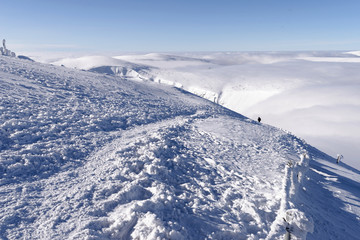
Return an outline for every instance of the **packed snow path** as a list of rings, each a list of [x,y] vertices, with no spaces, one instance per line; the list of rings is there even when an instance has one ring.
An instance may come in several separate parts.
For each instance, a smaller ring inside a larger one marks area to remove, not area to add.
[[[6,239],[225,239],[282,239],[285,232],[285,224],[279,220],[288,209],[281,206],[287,194],[285,173],[289,162],[297,164],[305,152],[314,162],[302,173],[306,175],[296,194],[285,204],[306,215],[294,222],[292,227],[307,220],[306,227],[313,222],[326,225],[315,226],[313,234],[308,234],[308,238],[319,239],[319,237],[356,239],[356,232],[346,227],[356,228],[359,224],[358,211],[359,196],[355,189],[360,185],[355,179],[346,187],[350,210],[341,208],[343,202],[330,194],[344,189],[340,186],[324,189],[325,179],[332,181],[339,173],[343,182],[352,174],[359,175],[345,168],[336,173],[323,166],[332,166],[327,160],[333,160],[292,135],[273,127],[257,123],[214,104],[177,89],[158,85],[132,82],[120,78],[0,57],[1,130],[0,181],[0,237]],[[323,205],[323,200],[312,196],[316,193],[327,198],[327,202],[338,210],[334,213]],[[330,218],[340,215],[340,225]]]

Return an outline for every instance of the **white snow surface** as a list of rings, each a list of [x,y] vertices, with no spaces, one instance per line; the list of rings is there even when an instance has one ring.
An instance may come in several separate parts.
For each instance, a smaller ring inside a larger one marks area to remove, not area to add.
[[[253,121],[239,114],[176,87],[145,82],[132,81],[137,78],[144,80],[143,74],[114,76],[83,71],[0,56],[0,237],[4,239],[283,239],[288,227],[292,239],[359,239],[360,215],[360,172],[341,162],[338,166],[335,159],[310,146],[304,141],[287,132],[269,125]],[[198,66],[204,64],[203,60],[194,60]]]
[[[61,61],[65,66],[82,68],[110,74],[125,75],[134,79],[163,83],[180,87],[195,94],[215,102],[253,119],[261,116],[264,122],[290,131],[305,139],[315,146],[333,156],[342,153],[345,162],[360,170],[360,151],[358,147],[360,143],[360,87],[359,72],[360,62],[359,51],[348,52],[254,52],[244,53],[230,52],[208,53],[140,54],[116,56],[103,61],[98,57],[93,56]],[[131,64],[138,64],[132,69]]]

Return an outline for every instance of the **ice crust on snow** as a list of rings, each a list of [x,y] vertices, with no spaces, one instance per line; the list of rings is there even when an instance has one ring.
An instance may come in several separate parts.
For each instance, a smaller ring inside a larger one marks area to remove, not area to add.
[[[294,239],[356,239],[360,213],[359,172],[343,164],[336,165],[334,159],[312,147],[293,135],[271,126],[255,122],[245,117],[176,87],[136,81],[126,74],[115,76],[94,73],[37,63],[0,56],[0,94],[1,98],[0,139],[0,237],[6,239],[282,239],[286,232],[286,226],[290,225]]]

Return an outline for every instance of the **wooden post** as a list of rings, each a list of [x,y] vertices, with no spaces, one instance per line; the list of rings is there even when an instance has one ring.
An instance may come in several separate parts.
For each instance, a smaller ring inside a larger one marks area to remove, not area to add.
[[[287,231],[285,235],[285,236],[284,240],[291,240],[291,236],[290,232]]]

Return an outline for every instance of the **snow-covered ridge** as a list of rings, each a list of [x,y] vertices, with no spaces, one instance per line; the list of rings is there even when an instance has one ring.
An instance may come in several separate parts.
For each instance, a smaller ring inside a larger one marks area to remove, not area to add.
[[[96,71],[104,73],[130,77],[135,80],[158,82],[182,88],[188,91],[255,119],[260,115],[266,122],[293,132],[335,157],[339,153],[345,156],[345,160],[353,166],[360,168],[359,163],[360,152],[357,147],[360,143],[359,131],[360,121],[360,101],[359,97],[360,85],[358,78],[359,58],[355,56],[356,52],[345,53],[341,52],[255,52],[251,53],[221,52],[219,53],[189,53],[167,54],[141,54],[117,56],[103,61],[96,57],[88,57],[87,60]],[[88,65],[83,69],[89,69]],[[79,61],[78,67],[83,60]]]
[[[359,216],[359,173],[344,164],[336,165],[334,159],[308,145],[302,140],[286,132],[265,124],[260,124],[211,102],[200,98],[180,89],[148,82],[134,82],[132,77],[107,75],[42,64],[16,59],[0,57],[0,98],[1,102],[0,163],[0,237],[6,239],[185,239],[283,239],[289,226],[292,238],[306,236],[310,239],[356,239]],[[287,219],[287,223],[281,221],[283,216]]]
[[[360,56],[360,51],[350,51],[352,52],[348,52],[348,54],[357,55],[355,56]]]
[[[52,63],[55,65],[61,66],[63,66],[71,68],[83,69],[84,70],[89,70],[93,68],[105,66],[118,66],[136,70],[137,69],[145,68],[145,69],[150,67],[142,65],[110,57],[102,56],[84,56],[86,57],[72,58],[65,58]]]

